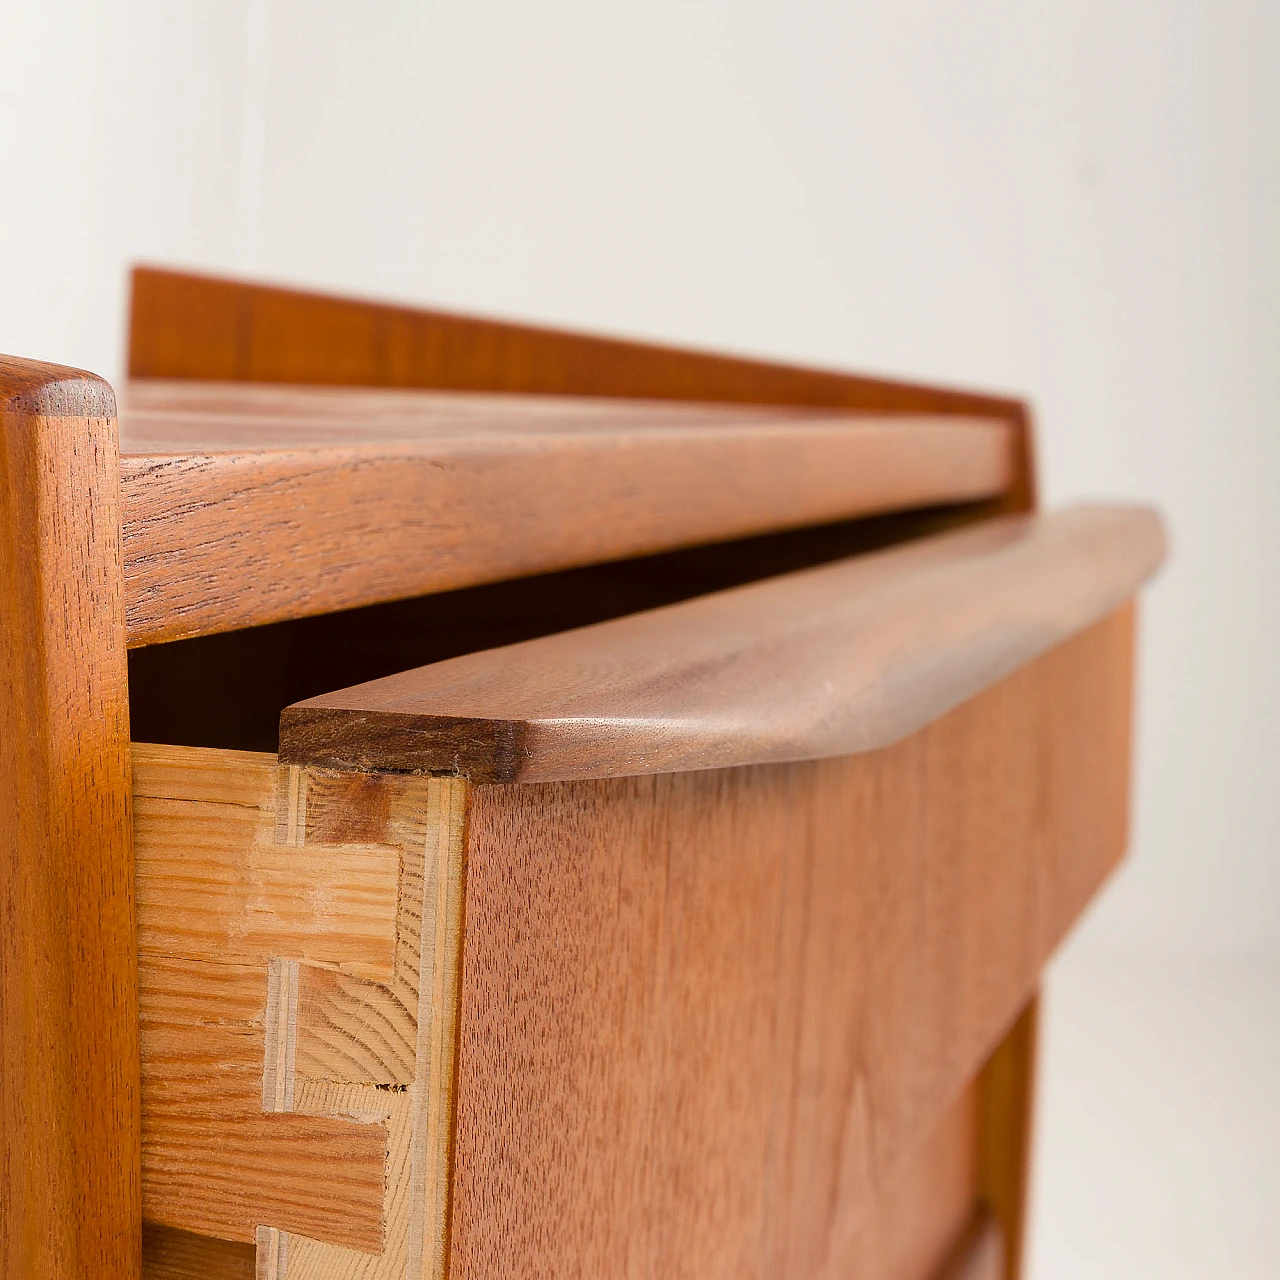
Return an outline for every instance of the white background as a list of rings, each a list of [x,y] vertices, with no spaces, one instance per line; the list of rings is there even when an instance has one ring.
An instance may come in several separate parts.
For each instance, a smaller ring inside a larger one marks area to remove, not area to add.
[[[1024,394],[1036,407],[1045,500],[1122,495],[1157,502],[1170,522],[1174,558],[1144,608],[1134,855],[1069,944],[1050,981],[1032,1276],[1279,1275],[1280,1115],[1280,679],[1280,5],[1273,0],[969,0],[734,0],[365,0],[223,0],[1,3],[4,55],[0,84],[0,350],[89,367],[114,379],[122,372],[126,265],[143,260]]]

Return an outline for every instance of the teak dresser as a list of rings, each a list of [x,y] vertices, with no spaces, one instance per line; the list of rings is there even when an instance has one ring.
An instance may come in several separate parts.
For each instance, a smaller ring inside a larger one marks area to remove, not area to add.
[[[1022,1240],[1039,971],[1126,846],[1134,594],[1164,556],[1160,520],[1144,508],[1102,506],[1036,513],[1027,410],[1013,401],[141,269],[134,274],[129,383],[120,397],[93,375],[11,358],[0,362],[0,963],[0,1274],[7,1280],[496,1280],[520,1277],[734,1280],[1014,1280]]]

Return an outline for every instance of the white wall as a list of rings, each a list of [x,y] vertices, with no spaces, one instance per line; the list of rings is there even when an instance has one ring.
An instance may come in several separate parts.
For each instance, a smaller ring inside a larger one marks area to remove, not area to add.
[[[1135,948],[1280,956],[1280,501],[1280,7],[1269,0],[1009,0],[858,2],[840,0],[452,0],[369,0],[359,7],[330,0],[136,0],[115,4],[5,1],[5,71],[0,77],[0,349],[120,373],[126,264],[150,260],[1028,394],[1039,411],[1044,489],[1051,505],[1084,495],[1128,495],[1158,502],[1171,523],[1175,557],[1145,609],[1135,854],[1072,945],[1097,955]]]

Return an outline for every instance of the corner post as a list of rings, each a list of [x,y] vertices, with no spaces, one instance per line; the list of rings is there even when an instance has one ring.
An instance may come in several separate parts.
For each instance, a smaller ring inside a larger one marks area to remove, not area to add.
[[[138,1280],[141,1246],[138,1019],[128,711],[118,441],[114,396],[106,382],[81,371],[0,356],[0,1275],[64,1280]]]

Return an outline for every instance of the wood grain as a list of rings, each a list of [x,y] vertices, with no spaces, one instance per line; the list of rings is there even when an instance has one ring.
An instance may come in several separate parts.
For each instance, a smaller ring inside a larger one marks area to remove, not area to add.
[[[593,624],[942,532],[981,518],[982,503],[892,514],[596,565],[241,630],[130,650],[130,719],[136,741],[278,752],[280,712],[297,701],[446,659]]]
[[[223,1257],[216,1240],[242,1241],[256,1250],[258,1271],[279,1280],[426,1280],[443,1275],[466,795],[463,782],[285,768],[262,754],[139,745],[134,748],[142,1032],[144,1210],[150,1223],[184,1230],[182,1258]]]
[[[289,801],[296,801],[274,760],[246,752],[204,752],[140,745],[134,747],[142,1094],[143,1210],[149,1222],[250,1244],[263,1223],[375,1252],[382,1249],[386,1134],[383,1124],[299,1113],[271,1114],[264,1106],[264,1069],[267,1057],[269,966],[275,954],[336,964],[351,960],[352,948],[341,929],[378,939],[377,953],[389,974],[395,961],[398,861],[379,848],[365,893],[362,915],[328,909],[335,886],[332,863],[349,872],[348,845],[299,849]],[[357,966],[369,956],[367,944],[354,948]]]
[[[140,1267],[139,1137],[136,969],[129,794],[128,716],[120,533],[121,517],[115,412],[111,388],[89,373],[0,357],[0,1275],[134,1280]]]
[[[878,748],[901,739],[1022,664],[1121,605],[1154,570],[1164,554],[1159,518],[1144,508],[1082,507],[1048,517],[1009,517],[979,526],[572,632],[443,662],[287,707],[281,719],[281,758],[347,768],[457,772],[482,782],[622,776],[834,756]]]
[[[890,418],[815,410],[538,397],[142,382],[128,388],[122,412],[125,574],[130,642],[136,646],[716,540],[906,508],[992,498],[1013,483],[1013,430],[1001,420],[910,416]]]
[[[411,388],[825,407],[866,411],[996,417],[1014,427],[1016,456],[1014,482],[995,504],[1000,511],[1024,511],[1036,505],[1029,411],[1014,399],[600,337],[502,321],[323,295],[141,266],[133,272],[129,344],[130,377]]]
[[[303,860],[292,849],[274,844],[276,814],[239,805],[151,795],[135,790],[136,820],[149,845],[146,863],[138,868],[139,946],[149,952],[184,955],[217,954],[226,963],[265,963],[272,955],[289,955],[313,964],[335,965],[357,976],[390,978],[394,970],[396,895],[400,861],[395,850],[359,844],[332,845]]]
[[[175,1229],[146,1224],[143,1229],[142,1266],[143,1280],[255,1280],[255,1251],[252,1245],[214,1239]]]
[[[936,1126],[1032,995],[1041,964],[1120,855],[1126,839],[1132,622],[1127,607],[1049,652],[904,741],[879,751],[825,761],[607,780],[475,787],[469,827],[450,1256],[452,1280],[530,1275],[813,1276],[850,1242],[895,1172]]]
[[[235,877],[165,872],[177,897],[141,896],[142,950],[145,1166],[148,1216],[168,1225],[255,1242],[258,1273],[280,1280],[367,1280],[505,1274],[612,1275],[633,1267],[663,1275],[925,1276],[986,1194],[1020,1178],[1007,1130],[1027,1113],[997,1079],[1017,1030],[965,1092],[1033,989],[1040,964],[1124,847],[1132,609],[1124,608],[893,747],[825,762],[515,787],[289,765],[249,753],[137,748],[139,882],[186,855],[193,867],[239,860],[246,902],[264,863],[251,849],[269,841],[322,881],[327,852],[354,847],[398,850],[393,974],[382,983],[281,955],[229,956],[217,930],[154,930],[148,918]],[[193,836],[206,809],[220,804],[251,820],[205,820],[213,837]],[[180,831],[164,819],[181,806],[191,811]]]
[[[941,1280],[940,1273],[973,1219],[978,1192],[977,1161],[977,1091],[972,1085],[962,1093],[931,1132],[888,1179],[866,1217],[846,1245],[830,1261],[830,1265],[814,1273],[815,1280]]]
[[[365,998],[318,1005],[300,1000],[292,1015],[299,1045],[321,1037],[330,1053],[322,1062],[298,1049],[285,1093],[290,1110],[385,1114],[388,1132],[383,1246],[378,1257],[294,1234],[259,1228],[258,1271],[280,1280],[443,1280],[448,1268],[444,1250],[448,1202],[459,952],[461,945],[464,837],[468,788],[458,780],[410,780],[386,777],[346,777],[320,772],[307,776],[307,837],[351,824],[381,826],[384,835],[396,833],[395,808],[401,809],[403,866],[398,930],[404,963],[389,988],[366,984]],[[405,1079],[400,1031],[383,1020],[392,1003],[411,1016],[412,1060]]]
[[[718,1274],[699,1270],[688,1261],[713,1256],[718,1248],[742,1261],[726,1231],[751,1219],[752,1208],[767,1205],[761,1245],[744,1270],[725,1270],[719,1274],[782,1274],[779,1268],[805,1256],[806,1213],[837,1222],[825,1240],[845,1239],[853,1253],[828,1252],[829,1257],[856,1257],[856,1241],[872,1234],[881,1213],[867,1209],[873,1191],[883,1212],[891,1217],[892,1188],[907,1184],[912,1167],[929,1165],[925,1153],[935,1136],[919,1146],[923,1117],[943,1106],[939,1081],[955,1074],[948,1054],[964,1056],[951,1040],[938,1048],[938,1026],[954,1029],[954,1020],[972,1033],[973,1026],[996,1027],[992,1010],[1004,1000],[1006,1024],[1033,989],[1026,983],[1019,997],[1008,996],[1012,975],[1033,971],[1036,949],[1043,950],[1084,902],[1123,840],[1127,723],[1116,716],[1129,691],[1115,683],[1129,613],[1123,613],[1035,662],[912,738],[853,760],[735,770],[722,774],[720,787],[739,774],[787,777],[786,793],[760,819],[758,831],[748,825],[734,849],[752,854],[769,845],[784,817],[788,824],[786,836],[805,851],[796,873],[796,854],[786,862],[791,876],[781,888],[775,951],[778,973],[794,970],[797,940],[805,932],[796,924],[797,901],[816,919],[826,919],[816,867],[838,888],[838,874],[813,851],[831,847],[841,823],[826,821],[823,804],[810,805],[813,776],[845,768],[867,772],[878,761],[897,755],[898,764],[852,786],[853,801],[838,801],[824,792],[828,809],[841,803],[860,805],[863,840],[852,845],[854,869],[863,876],[859,900],[873,927],[867,941],[826,932],[827,959],[856,944],[906,956],[904,968],[853,993],[875,1008],[846,1033],[846,1046],[853,1043],[860,1106],[846,1109],[831,1129],[842,1149],[833,1156],[830,1141],[822,1156],[805,1168],[800,1187],[778,1208],[778,1174],[754,1197],[732,1196],[750,1178],[750,1158],[740,1167],[721,1151],[710,1161],[711,1180],[703,1179],[706,1165],[691,1155],[684,1163],[676,1156],[666,1201],[654,1208],[655,1166],[668,1154],[651,1144],[655,1133],[687,1145],[700,1128],[699,1106],[708,1101],[739,1105],[755,1080],[750,1052],[717,1075],[717,1046],[701,1043],[672,1007],[682,1011],[696,1002],[700,985],[688,983],[691,963],[719,947],[725,952],[720,972],[731,992],[745,957],[748,967],[763,941],[733,923],[732,911],[722,919],[723,886],[720,900],[707,886],[708,876],[697,879],[701,861],[713,858],[723,809],[734,808],[731,799],[718,808],[704,797],[682,810],[690,826],[678,827],[666,792],[633,822],[648,825],[634,846],[645,846],[637,869],[615,849],[623,864],[616,876],[603,878],[602,901],[613,901],[618,918],[613,931],[621,941],[621,956],[605,946],[584,970],[572,970],[560,954],[538,952],[544,932],[564,931],[568,956],[595,945],[593,929],[608,917],[588,914],[572,920],[572,903],[606,854],[590,845],[592,824],[610,823],[600,816],[600,791],[619,787],[679,789],[709,775],[529,788],[479,787],[491,821],[500,791],[527,798],[528,791],[573,795],[562,815],[565,820],[537,846],[534,822],[526,865],[517,868],[518,883],[535,876],[558,892],[531,893],[494,936],[481,933],[478,942],[473,918],[475,884],[468,882],[468,969],[472,963],[472,945],[481,955],[513,952],[531,962],[519,969],[517,988],[496,990],[492,1007],[480,1007],[488,1023],[462,1029],[462,1052],[480,1047],[500,1058],[511,1047],[516,1078],[498,1080],[495,1097],[508,1087],[520,1101],[545,1091],[545,1126],[527,1110],[505,1120],[516,1126],[526,1123],[562,1163],[538,1166],[555,1172],[548,1184],[533,1173],[523,1183],[517,1180],[528,1154],[519,1144],[507,1147],[504,1129],[496,1133],[497,1179],[486,1166],[476,1188],[476,1167],[459,1170],[471,1198],[453,1204],[453,1261],[464,1268],[485,1254],[474,1246],[477,1232],[485,1247],[499,1248],[514,1202],[503,1194],[502,1178],[516,1179],[516,1192],[536,1199],[524,1228],[536,1238],[533,1251],[497,1254],[507,1264],[536,1270],[539,1258],[556,1257],[556,1274],[572,1274],[582,1257],[611,1257],[630,1267],[663,1257],[670,1239],[689,1236],[691,1245],[676,1254],[681,1264],[661,1274]],[[343,384],[349,387],[414,387],[543,396],[604,396],[839,408],[859,411],[969,416],[998,420],[1012,429],[1010,480],[996,489],[991,509],[1024,510],[1034,502],[1027,413],[1017,402],[160,272],[141,270],[134,280],[131,371],[142,378]],[[133,644],[651,548],[649,533],[627,544],[625,528],[598,535],[599,542],[557,562],[547,548],[511,548],[525,533],[507,538],[507,546],[463,550],[429,569],[440,577],[421,576],[423,537],[412,523],[421,511],[411,485],[394,522],[420,539],[400,546],[378,567],[379,579],[373,587],[350,582],[317,585],[306,573],[316,573],[315,563],[285,590],[268,580],[292,566],[287,516],[273,525],[271,511],[295,502],[305,512],[304,498],[328,502],[322,486],[286,466],[271,474],[255,471],[255,479],[269,481],[261,516],[242,526],[223,518],[228,503],[250,500],[252,485],[237,479],[236,454],[248,440],[210,433],[200,405],[210,388],[138,387],[140,464],[129,480],[142,503],[155,503],[129,524],[129,548],[161,548],[151,563],[130,561],[129,632]],[[332,1075],[349,1068],[359,1077],[380,1072],[400,1085],[419,1069],[419,1024],[393,983],[375,983],[335,969],[296,964],[297,1023],[285,1059],[292,1062],[294,1102],[310,1088],[305,1078],[324,1080],[325,1106],[334,1106]],[[979,1086],[979,1183],[1006,1221],[1018,1221],[1024,1177],[1030,1055],[1018,1025],[990,1063]],[[368,457],[357,457],[330,410],[316,410],[303,429],[302,414],[286,425],[262,411],[252,423],[243,421],[246,404],[287,404],[297,393],[264,388],[223,388],[245,396],[234,411],[242,414],[242,428],[270,441],[278,453],[308,452],[308,462],[323,456],[347,469],[339,497],[353,493],[352,478]],[[599,1101],[609,1080],[598,1077],[613,1062],[609,1022],[601,1030],[586,1019],[572,1023],[583,999],[581,988],[612,993],[620,982],[636,1027],[623,1062],[642,1075],[659,1059],[674,1078],[632,1086],[618,1095],[626,1105],[611,1107]],[[831,1048],[841,1030],[813,1036],[813,996],[783,1004],[771,1024],[777,1044],[791,1044],[795,1061],[786,1062],[786,1053],[774,1048],[776,1073],[781,1080],[814,1080],[814,1055]],[[764,1166],[776,1173],[820,1127],[809,1113],[820,1114],[828,1076],[817,1070],[817,1101],[795,1088],[787,1105],[770,1104]],[[991,741],[1006,742],[997,760],[974,746],[965,736],[947,737],[948,727],[998,703],[997,692],[1031,680],[1054,662],[1055,675],[1045,678],[1052,693],[1037,697],[1036,709],[1017,710],[1002,703],[985,732]],[[892,857],[904,858],[928,883],[928,891],[916,886],[929,922],[942,921],[936,938],[931,928],[918,934],[929,941],[915,957],[900,935],[908,927],[898,918],[909,897],[893,897]],[[247,566],[248,582],[225,601],[213,590],[214,577],[185,576],[191,556],[182,541],[217,545],[204,567],[225,573],[225,563]],[[377,812],[357,792],[365,784],[334,773],[331,815],[339,823],[370,826],[365,815]],[[660,903],[659,942],[637,932],[636,913],[648,901],[635,887],[643,881],[653,849],[662,850],[666,884],[650,884],[648,894]],[[366,412],[365,441],[376,437],[375,450],[395,442],[409,468],[431,451],[421,438],[401,439],[403,427]],[[291,1276],[310,1245],[287,1233],[275,1233],[271,1257],[259,1248],[260,1275]],[[578,1139],[621,1129],[623,1140],[648,1122],[650,1145],[628,1164],[624,1142],[622,1155],[603,1150],[603,1158],[594,1161],[590,1139],[584,1151]],[[576,1178],[586,1179],[593,1204],[601,1186],[613,1195],[605,1197],[606,1212],[589,1222],[583,1235],[579,1202],[572,1202],[570,1214],[556,1213],[557,1199]],[[557,1080],[540,1052],[515,1052],[545,1037],[545,1030],[570,1024],[564,1079]],[[790,411],[773,422],[795,432],[788,441],[811,460],[823,456],[815,444],[821,415],[797,416]],[[910,813],[910,797],[936,790],[933,820],[915,819],[909,833],[892,830],[892,813]],[[725,1039],[740,1048],[750,1021],[718,1009],[704,1024],[736,1031]],[[344,1258],[331,1251],[321,1275],[364,1274],[368,1254]],[[991,1266],[992,1225],[980,1228],[977,1250],[955,1264]],[[486,531],[466,524],[467,512],[445,512],[460,543]],[[590,857],[539,863],[533,851],[591,849]],[[364,529],[372,547],[389,546],[386,531],[357,516],[350,529]],[[595,1055],[591,1086],[576,1092],[572,1087],[582,1060]],[[1014,910],[1021,894],[1021,914],[1012,929],[991,924],[1001,910]],[[995,979],[981,965],[959,963],[948,949],[960,946],[968,960],[984,951]],[[962,992],[928,986],[936,964]],[[1018,859],[1006,848],[1006,827],[1026,837]],[[365,492],[370,503],[384,503],[388,486],[379,478]],[[349,550],[338,549],[326,564],[340,573],[352,562]],[[750,900],[751,883],[732,883],[730,905]],[[263,550],[252,545],[260,526],[271,530],[275,547]],[[971,901],[978,918],[961,920],[946,912],[959,910],[956,901]],[[891,1079],[888,1060],[909,1064],[903,1079]],[[148,395],[158,409],[168,396],[170,406],[144,422]],[[495,1194],[488,1226],[474,1211]],[[750,528],[782,527],[777,510]],[[686,420],[682,429],[692,438],[709,423]],[[493,1103],[471,1093],[472,1117]],[[1097,669],[1106,668],[1109,693],[1097,691]],[[592,439],[587,432],[572,443],[584,457]],[[500,895],[487,869],[479,881],[487,892]],[[563,1005],[547,1009],[547,991],[562,992]],[[197,460],[194,447],[204,430],[207,460]],[[186,510],[173,500],[185,487],[194,503]],[[1111,635],[1109,655],[1099,655],[1097,635]],[[337,844],[370,842],[361,832],[345,835]],[[338,406],[344,401],[327,393],[312,404]],[[717,532],[685,531],[680,538],[699,540]],[[587,486],[566,484],[576,504]],[[169,411],[184,395],[188,416]],[[812,499],[812,478],[795,482]],[[677,477],[661,481],[668,492],[677,492]],[[589,1240],[591,1228],[603,1229],[609,1238]],[[1092,658],[1079,659],[1079,649],[1093,643]],[[480,927],[491,920],[481,896]],[[470,404],[484,412],[501,412],[497,405]],[[1091,716],[1095,738],[1079,728]],[[756,434],[768,434],[762,420],[753,419]],[[874,1111],[874,1140],[864,1136]],[[272,1086],[279,1085],[281,1097],[288,1096],[283,1075]],[[884,903],[866,888],[883,887]],[[477,480],[472,491],[481,500],[487,499]],[[612,406],[618,413],[635,412],[632,406]],[[621,1205],[621,1227],[610,1216]],[[818,982],[818,1003],[829,989]],[[403,1152],[402,1139],[392,1138],[392,1147]],[[568,1242],[568,1252],[556,1254],[556,1245]],[[343,1028],[364,1027],[354,1038]],[[569,1098],[558,1110],[552,1098]],[[1076,653],[1071,667],[1063,652]],[[518,884],[503,891],[517,896]],[[703,883],[703,896],[690,888]],[[479,475],[479,454],[471,453]],[[444,398],[433,403],[448,411]],[[325,763],[323,754],[307,763]],[[655,954],[663,965],[648,964]],[[998,1037],[998,1030],[989,1030],[989,1037]]]

